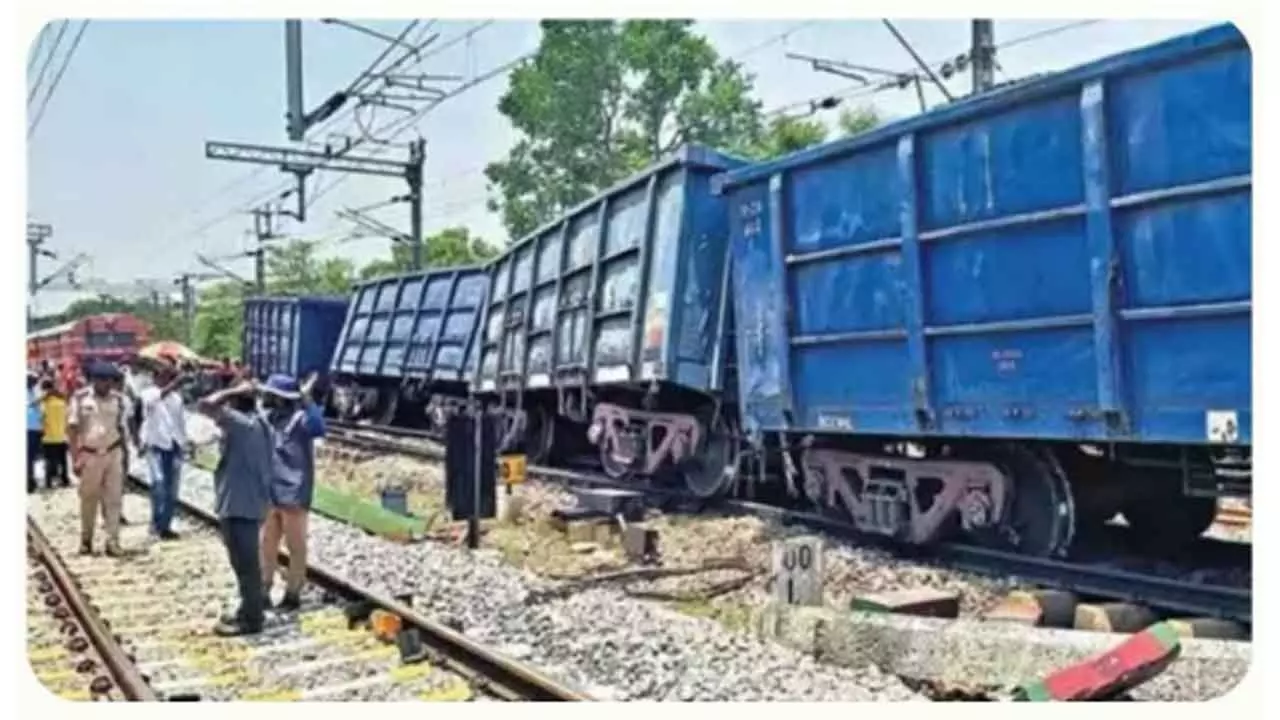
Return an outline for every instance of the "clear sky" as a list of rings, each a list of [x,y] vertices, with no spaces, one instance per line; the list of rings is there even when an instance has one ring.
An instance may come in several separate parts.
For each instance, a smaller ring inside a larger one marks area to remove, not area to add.
[[[166,279],[185,271],[200,270],[195,253],[226,257],[250,247],[245,235],[253,220],[239,211],[285,183],[285,176],[271,168],[206,160],[203,147],[205,139],[284,145],[283,25],[279,22],[99,21],[91,23],[29,144],[29,217],[56,227],[49,247],[65,258],[84,251],[93,263],[83,275],[115,281],[137,278]],[[740,59],[756,77],[756,93],[768,109],[851,87],[852,80],[811,71],[805,63],[785,59],[785,52],[799,52],[892,69],[910,69],[913,61],[878,20],[844,21],[710,22],[699,25],[723,55]],[[505,239],[496,218],[485,210],[484,164],[502,157],[514,136],[495,107],[507,80],[500,75],[450,99],[427,115],[416,128],[428,142],[424,230],[462,224],[489,239]],[[1000,80],[1061,68],[1205,26],[1205,22],[1116,20],[1052,33],[999,49]],[[343,27],[304,22],[306,104],[309,108],[351,81],[386,45]],[[475,76],[536,48],[539,32],[534,22],[498,21],[422,62],[420,72]],[[303,237],[338,237],[349,225],[333,217],[336,209],[376,203],[405,190],[400,181],[358,176],[347,179],[312,206],[308,223],[284,228]],[[935,61],[965,51],[970,38],[967,21],[900,21],[898,26],[926,60]],[[914,90],[894,90],[860,99],[895,117],[918,112]],[[1063,21],[997,21],[995,27],[997,45],[1069,24]],[[388,251],[385,239],[327,242],[326,252],[365,261]],[[478,23],[449,21],[433,24],[440,46]],[[37,306],[42,313],[57,310],[74,297],[63,293],[45,293]],[[386,222],[408,229],[407,212],[402,204],[377,213]],[[364,116],[376,127],[402,116],[386,109]],[[379,21],[361,24],[395,35],[404,22]],[[966,91],[969,80],[965,74],[948,83],[957,95]],[[228,261],[238,273],[251,274],[250,260]],[[57,50],[65,53],[77,28],[73,23]],[[359,135],[349,118],[335,127]],[[50,25],[42,47],[48,49],[57,28]],[[42,62],[44,49],[28,75],[31,83]],[[322,187],[338,176],[322,177]],[[43,260],[45,272],[57,264]]]

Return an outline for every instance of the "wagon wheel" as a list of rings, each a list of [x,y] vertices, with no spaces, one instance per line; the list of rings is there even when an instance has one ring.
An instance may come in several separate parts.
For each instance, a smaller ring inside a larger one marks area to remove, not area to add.
[[[984,544],[1036,557],[1064,556],[1069,549],[1075,533],[1076,515],[1068,478],[1051,456],[1016,446],[1007,446],[995,461],[1013,480],[1013,491],[1005,509],[1005,519],[994,533],[978,535],[978,539]]]
[[[525,415],[528,419],[524,434],[524,444],[529,464],[540,465],[545,464],[551,459],[555,441],[555,416],[542,408],[537,408],[530,411]]]
[[[739,450],[735,435],[723,424],[718,422],[719,427],[712,429],[701,452],[682,464],[679,471],[683,478],[685,487],[698,498],[707,499],[720,495],[730,489],[736,479]]]

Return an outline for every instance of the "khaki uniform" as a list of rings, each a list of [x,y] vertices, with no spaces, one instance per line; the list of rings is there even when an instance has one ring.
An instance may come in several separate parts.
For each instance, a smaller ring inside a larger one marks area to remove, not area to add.
[[[121,393],[113,390],[104,396],[97,396],[90,386],[75,393],[68,419],[69,426],[78,428],[79,446],[84,454],[84,461],[79,476],[81,535],[82,543],[91,544],[100,505],[103,511],[108,546],[118,545],[121,508],[122,504],[125,430],[125,399]]]

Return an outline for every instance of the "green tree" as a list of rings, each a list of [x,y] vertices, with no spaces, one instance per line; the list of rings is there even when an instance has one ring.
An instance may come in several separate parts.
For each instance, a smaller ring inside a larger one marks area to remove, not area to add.
[[[458,226],[447,228],[423,239],[423,267],[446,267],[481,263],[495,256],[498,249],[471,235],[467,228]],[[366,279],[409,272],[413,269],[411,246],[398,242],[391,245],[391,258],[374,260],[362,268],[359,274],[361,279]]]
[[[851,136],[860,134],[876,128],[885,122],[883,116],[872,106],[862,106],[855,108],[846,108],[841,110],[837,122],[842,134],[846,136]]]
[[[498,108],[519,135],[516,144],[503,160],[490,164],[485,170],[493,193],[489,208],[499,212],[511,237],[520,237],[618,180],[656,160],[685,142],[700,142],[734,152],[749,153],[759,147],[764,131],[759,102],[752,97],[752,78],[737,64],[720,58],[707,39],[692,32],[692,20],[632,21],[543,21],[540,47],[531,61],[513,72]]]
[[[354,264],[345,258],[318,258],[317,253],[319,242],[295,239],[285,244],[268,247],[266,260],[267,290],[269,295],[340,295],[348,293],[356,276]]]
[[[198,299],[193,332],[193,350],[206,357],[215,358],[229,357],[239,358],[241,354],[243,319],[244,286],[239,283],[227,281],[207,286],[197,292]]]
[[[828,132],[826,127],[821,121],[781,115],[770,119],[764,134],[757,145],[744,154],[754,159],[765,159],[787,154],[824,142]]]

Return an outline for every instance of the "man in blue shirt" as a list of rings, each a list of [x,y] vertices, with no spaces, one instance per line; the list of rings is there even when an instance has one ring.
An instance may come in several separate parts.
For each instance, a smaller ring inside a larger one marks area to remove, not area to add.
[[[34,493],[37,488],[35,472],[37,458],[40,454],[43,431],[43,415],[40,405],[40,396],[37,390],[37,377],[34,373],[28,372],[27,379],[27,477],[28,493]]]
[[[307,549],[308,516],[313,497],[315,475],[314,440],[323,436],[325,431],[322,410],[311,400],[311,391],[316,377],[311,375],[300,390],[295,380],[287,375],[272,375],[261,389],[264,410],[275,432],[273,469],[270,490],[270,508],[262,532],[262,573],[263,591],[268,597],[273,583],[282,536],[290,555],[284,595],[277,608],[288,612],[300,607],[300,591],[305,580]]]
[[[236,576],[241,602],[236,615],[222,619],[213,632],[222,636],[254,635],[263,629],[265,606],[259,563],[259,528],[266,511],[272,472],[272,431],[266,420],[255,408],[255,388],[250,382],[242,382],[231,388],[214,393],[198,401],[197,410],[214,420],[221,431],[221,453],[214,473],[215,495],[215,511],[219,519],[231,566]]]

